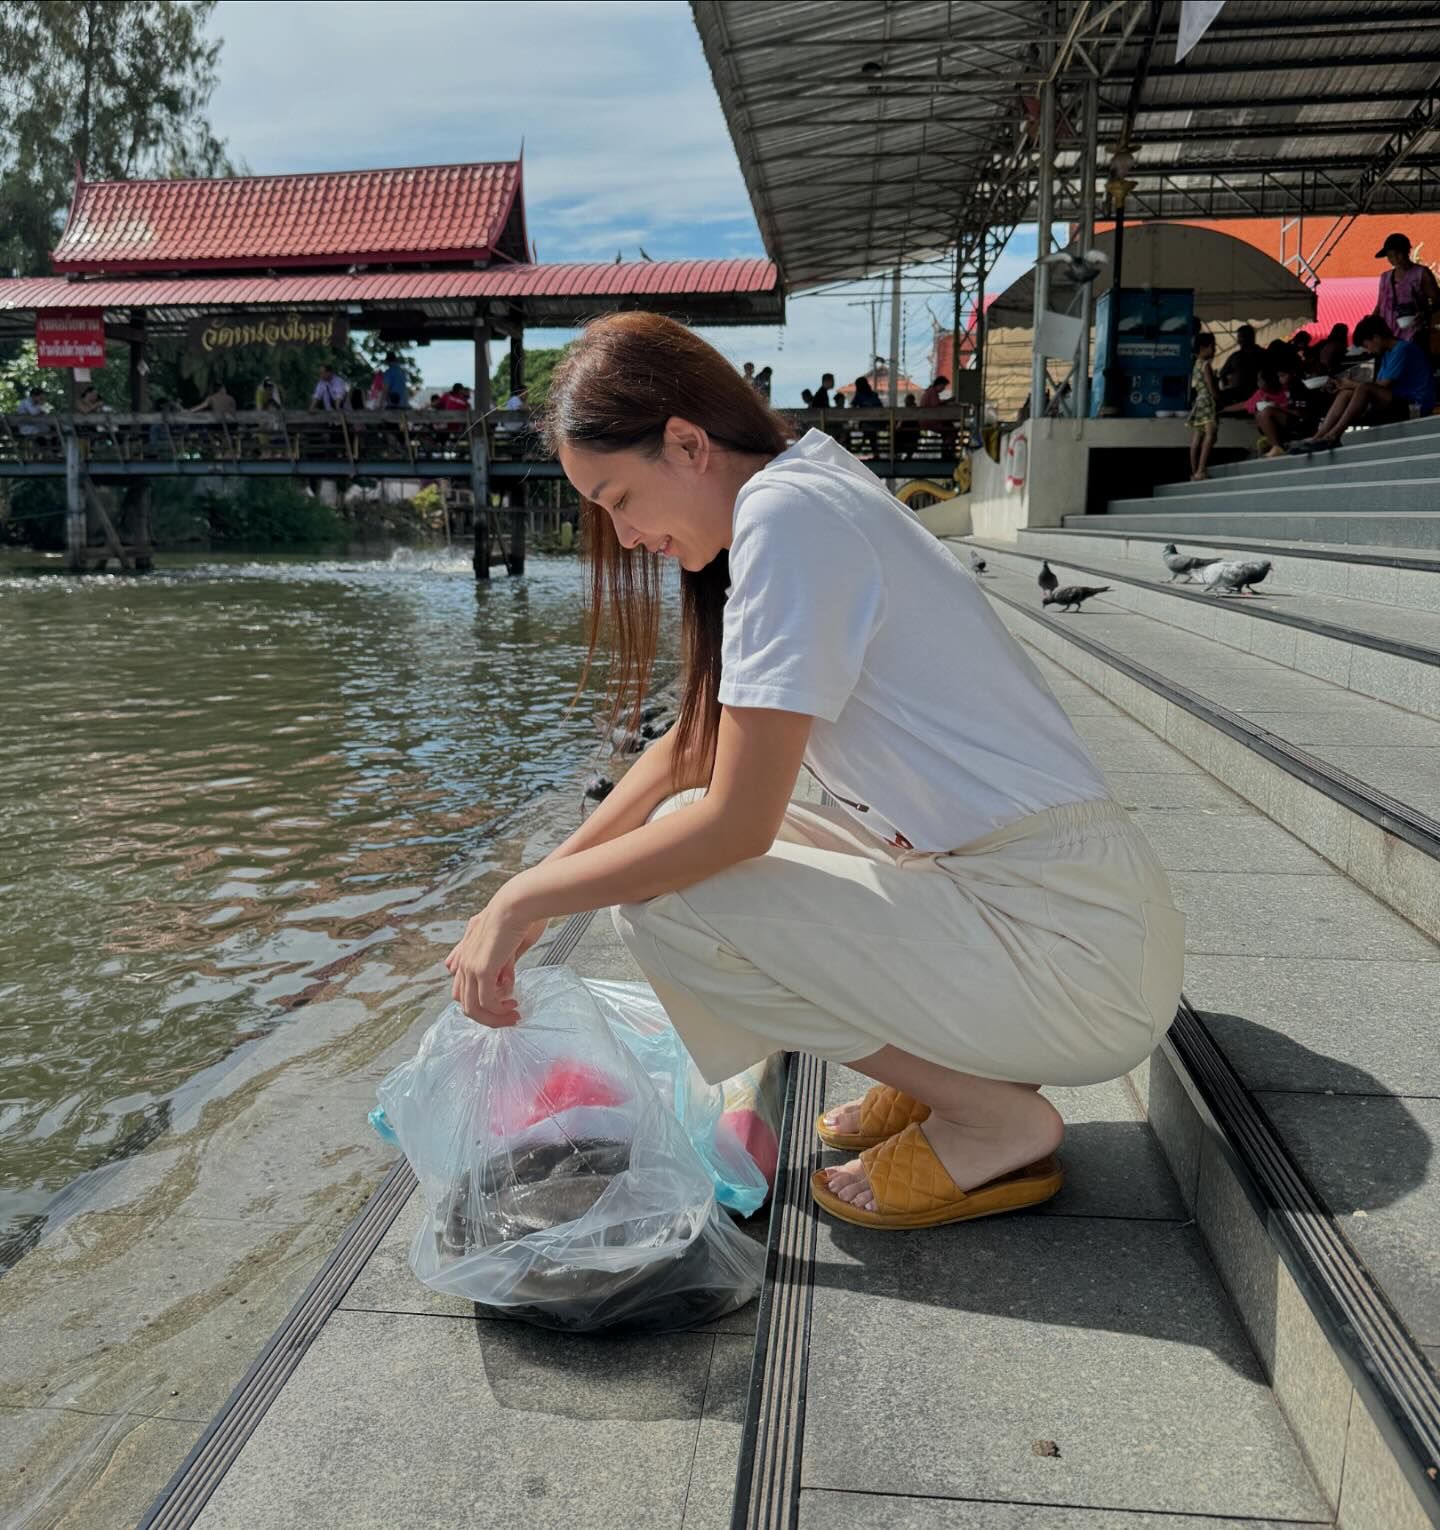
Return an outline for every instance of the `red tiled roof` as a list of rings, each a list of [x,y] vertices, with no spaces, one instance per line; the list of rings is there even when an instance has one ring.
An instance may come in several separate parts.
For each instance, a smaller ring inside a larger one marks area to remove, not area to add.
[[[756,294],[779,291],[776,266],[764,258],[602,264],[502,265],[483,270],[267,276],[161,277],[105,278],[77,281],[55,276],[0,279],[0,311],[45,311],[58,308],[155,309],[232,308],[483,299],[661,297],[693,297]]]
[[[118,273],[154,270],[231,269],[489,259],[498,245],[512,207],[521,192],[521,166],[517,161],[412,168],[216,179],[78,183],[67,224],[51,260],[57,272]]]

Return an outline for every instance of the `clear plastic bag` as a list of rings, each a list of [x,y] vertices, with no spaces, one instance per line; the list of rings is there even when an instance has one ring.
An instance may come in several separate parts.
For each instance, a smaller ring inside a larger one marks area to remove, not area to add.
[[[541,966],[518,975],[519,1025],[497,1030],[473,1023],[452,1003],[425,1034],[415,1057],[392,1072],[377,1090],[384,1117],[415,1171],[427,1214],[410,1252],[411,1268],[425,1284],[545,1326],[580,1331],[619,1327],[664,1331],[686,1328],[735,1311],[757,1294],[764,1249],[738,1229],[717,1203],[714,1183],[675,1107],[690,1108],[689,1090],[672,1083],[670,1099],[607,1022],[600,1000],[567,968]]]
[[[722,1122],[727,1106],[725,1085],[707,1085],[652,989],[645,983],[582,979],[583,986],[594,1000],[604,1020],[642,1066],[661,1097],[672,1110],[707,1169],[720,1204],[747,1217],[760,1209],[767,1196],[774,1169],[769,1176]]]

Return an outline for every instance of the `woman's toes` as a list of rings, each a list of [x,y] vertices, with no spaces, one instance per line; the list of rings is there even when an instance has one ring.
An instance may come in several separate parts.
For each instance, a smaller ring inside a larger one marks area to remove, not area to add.
[[[825,1113],[824,1120],[828,1130],[841,1134],[854,1134],[859,1130],[860,1120],[861,1102],[853,1101],[835,1107]]]

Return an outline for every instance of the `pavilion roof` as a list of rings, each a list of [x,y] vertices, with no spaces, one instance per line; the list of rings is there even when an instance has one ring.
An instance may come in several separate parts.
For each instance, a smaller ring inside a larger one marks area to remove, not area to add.
[[[474,319],[485,316],[500,324],[575,326],[600,313],[628,309],[666,312],[706,324],[764,324],[784,321],[784,299],[775,265],[766,258],[612,263],[503,264],[484,269],[307,274],[103,277],[84,280],[57,276],[0,279],[0,333],[29,334],[35,314],[66,309],[103,310],[109,322],[124,324],[135,309],[145,310],[151,335],[177,331],[203,313],[346,308],[355,327],[407,327],[416,335],[470,334]]]
[[[64,233],[51,258],[56,272],[112,275],[157,272],[489,261],[498,257],[524,262],[529,258],[524,225],[521,163],[508,161],[390,169],[204,179],[88,183],[79,177]]]

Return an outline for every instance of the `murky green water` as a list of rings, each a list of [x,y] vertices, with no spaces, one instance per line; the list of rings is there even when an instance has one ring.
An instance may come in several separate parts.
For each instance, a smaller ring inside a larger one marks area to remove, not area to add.
[[[439,879],[483,857],[486,838],[538,792],[570,783],[598,747],[589,704],[569,710],[582,659],[579,568],[574,560],[533,560],[525,578],[475,585],[467,558],[397,552],[386,561],[207,560],[145,578],[0,578],[5,694],[0,760],[0,1241],[34,1224],[58,1189],[162,1123],[166,1096],[256,1032],[304,1019],[296,1001],[335,960],[393,932]]]

